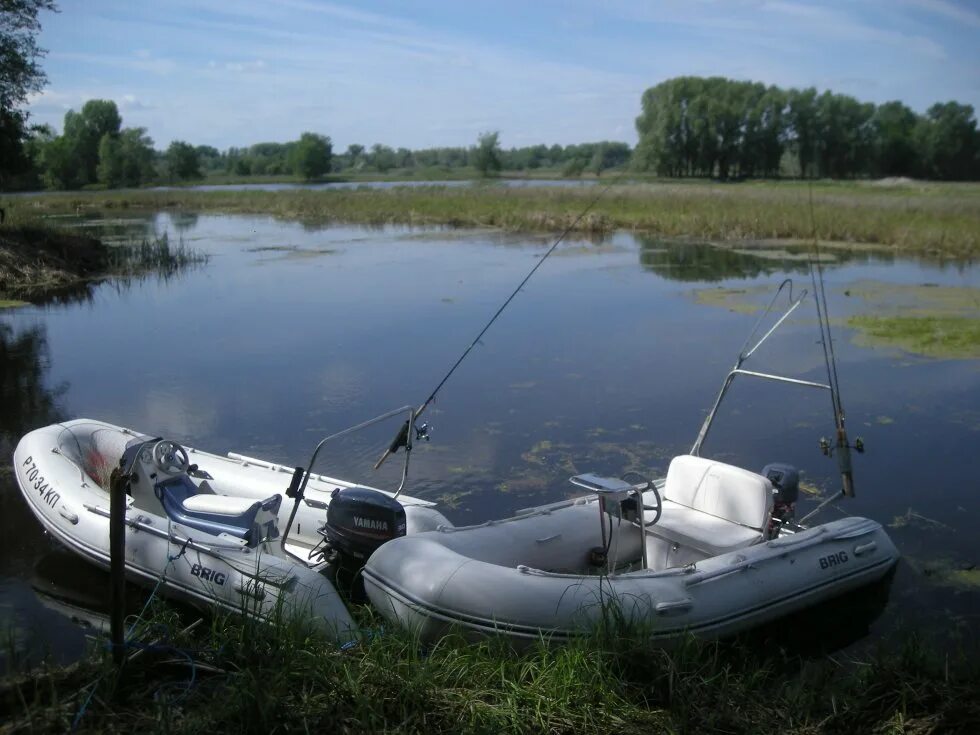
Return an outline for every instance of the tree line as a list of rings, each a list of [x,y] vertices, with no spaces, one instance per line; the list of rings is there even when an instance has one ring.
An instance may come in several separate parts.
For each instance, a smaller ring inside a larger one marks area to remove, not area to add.
[[[500,146],[498,132],[481,133],[474,146],[442,147],[411,150],[405,147],[395,148],[378,142],[370,146],[351,144],[342,152],[331,152],[330,171],[337,173],[387,173],[394,171],[446,170],[471,168],[483,175],[492,175],[501,171],[561,170],[564,175],[599,174],[608,169],[622,167],[630,161],[632,150],[627,143],[606,141],[573,145],[539,145],[506,149]],[[247,147],[232,147],[223,152],[211,147],[201,147],[202,168],[206,171],[241,176],[287,175],[295,173],[290,163],[291,143],[260,143]]]
[[[75,189],[98,184],[106,188],[135,187],[152,183],[170,183],[199,179],[223,155],[210,146],[195,146],[184,141],[175,140],[163,151],[155,150],[153,141],[143,127],[125,128],[115,102],[108,100],[88,100],[79,111],[69,110],[65,115],[62,135],[56,135],[49,126],[36,126],[27,131],[23,143],[23,163],[12,183],[15,188],[45,187],[52,189]],[[283,170],[312,181],[330,171],[331,143],[328,137],[307,131],[297,141],[275,145],[282,150]]]
[[[980,178],[980,139],[973,107],[955,102],[935,103],[921,116],[897,100],[878,105],[828,91],[819,94],[815,88],[791,89],[717,77],[706,78],[686,76],[668,80],[646,90],[642,97],[642,111],[636,122],[639,139],[633,161],[635,168],[673,177],[773,177],[783,175],[837,178],[901,176],[931,179],[959,180]]]
[[[124,128],[116,103],[110,100],[88,100],[79,111],[69,110],[64,117],[63,131],[59,136],[48,125],[30,127],[23,136],[21,169],[4,182],[9,189],[47,188],[57,190],[70,190],[94,186],[113,188],[192,181],[216,174],[237,177],[264,176],[295,176],[312,182],[329,173],[388,173],[396,169],[400,171],[474,169],[483,176],[494,176],[502,170],[560,169],[564,175],[596,174],[628,164],[633,150],[625,143],[606,141],[565,146],[556,145],[501,149],[498,132],[482,133],[475,146],[431,148],[422,150],[396,149],[379,143],[368,147],[352,143],[344,153],[334,153],[330,137],[306,131],[298,140],[283,143],[269,142],[219,151],[216,147],[173,141],[164,151],[157,150],[145,127]]]
[[[980,178],[980,137],[972,107],[952,102],[935,104],[921,116],[897,100],[876,106],[850,97],[812,89],[796,90],[720,78],[679,77],[657,84],[642,95],[642,114],[635,120],[640,140],[634,151],[627,143],[607,141],[564,146],[547,144],[502,149],[498,132],[481,133],[475,145],[411,150],[376,143],[370,147],[351,143],[343,153],[334,153],[330,137],[308,131],[295,141],[219,149],[176,140],[160,152],[143,127],[125,128],[116,104],[110,100],[88,100],[79,111],[68,110],[60,136],[47,126],[25,128],[12,171],[4,171],[3,188],[76,189],[94,185],[111,188],[191,181],[215,174],[239,177],[292,175],[311,182],[329,173],[358,174],[472,169],[486,177],[503,171],[557,170],[565,177],[628,168],[665,176],[734,178],[794,176],[842,178],[891,176],[959,180]]]
[[[39,62],[45,52],[36,45],[39,11],[58,11],[53,0],[0,1],[0,190],[34,188],[71,189],[95,185],[110,188],[192,180],[213,172],[237,176],[292,175],[311,181],[330,173],[382,173],[474,169],[484,177],[507,171],[549,170],[572,176],[626,167],[672,177],[694,176],[727,178],[792,176],[840,178],[894,176],[953,180],[980,179],[980,139],[973,107],[952,101],[933,105],[921,115],[897,100],[878,105],[828,91],[790,89],[716,77],[677,77],[648,88],[642,95],[640,116],[636,120],[639,141],[634,151],[626,143],[607,141],[574,145],[539,145],[502,149],[497,131],[481,133],[475,145],[411,150],[383,145],[350,144],[344,153],[334,153],[331,138],[310,131],[287,143],[263,143],[224,150],[174,140],[165,151],[157,151],[145,128],[124,128],[116,104],[110,100],[88,100],[80,110],[66,113],[61,135],[46,126],[30,126],[25,106],[31,94],[43,89],[46,79]]]

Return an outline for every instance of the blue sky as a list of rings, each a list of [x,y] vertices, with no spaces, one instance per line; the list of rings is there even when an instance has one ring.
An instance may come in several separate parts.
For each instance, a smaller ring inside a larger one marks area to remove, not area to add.
[[[480,131],[499,130],[505,147],[541,143],[570,143],[609,139],[636,142],[635,121],[643,89],[678,74],[719,75],[787,86],[817,86],[876,102],[898,98],[921,112],[934,102],[952,99],[980,107],[980,3],[967,0],[854,0],[847,2],[805,2],[801,0],[606,0],[455,0],[328,2],[310,0],[59,0],[61,13],[41,16],[49,86],[31,101],[32,119],[60,129],[65,111],[91,98],[114,99],[127,126],[145,126],[159,148],[176,139],[222,147],[295,139],[306,129],[331,136],[338,151],[353,143],[419,147],[472,144]]]

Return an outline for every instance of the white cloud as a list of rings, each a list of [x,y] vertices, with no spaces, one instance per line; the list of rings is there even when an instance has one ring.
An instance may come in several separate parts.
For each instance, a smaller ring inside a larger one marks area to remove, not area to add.
[[[116,99],[126,110],[123,124],[145,126],[161,145],[180,138],[222,147],[294,138],[307,129],[330,134],[338,151],[353,143],[416,147],[471,144],[481,130],[499,129],[504,145],[612,139],[635,141],[634,123],[642,89],[679,74],[723,75],[785,86],[818,86],[876,101],[899,98],[920,110],[938,98],[980,103],[977,54],[965,56],[947,18],[970,30],[974,12],[944,0],[901,0],[901,13],[895,0],[825,4],[788,0],[665,0],[655,3],[566,1],[552,18],[536,5],[516,13],[517,3],[493,6],[498,21],[520,23],[522,31],[538,34],[534,42],[486,29],[468,15],[469,5],[457,5],[437,23],[425,23],[410,5],[386,15],[361,5],[295,0],[273,3],[262,0],[165,0],[152,4],[120,4],[90,0],[97,13],[69,7],[47,24],[44,31],[64,21],[62,36],[40,39],[52,52],[47,59],[52,95],[32,99],[35,115],[59,123],[65,109],[92,97]],[[94,53],[77,33],[79,18],[85,19],[86,37],[112,53]],[[77,100],[71,91],[92,93]]]
[[[132,94],[124,94],[121,98],[116,100],[119,108],[123,112],[150,110],[154,109],[154,106],[145,103]]]
[[[260,59],[259,60],[238,62],[226,62],[223,66],[225,70],[236,72],[252,72],[264,70],[266,67],[266,63]]]
[[[866,43],[881,43],[897,46],[908,51],[938,59],[946,59],[947,55],[942,45],[930,38],[919,35],[911,35],[879,26],[873,26],[857,20],[850,14],[824,7],[783,0],[777,0],[763,4],[763,10],[777,13],[799,21],[812,36]]]
[[[980,11],[977,10],[977,6],[959,5],[947,0],[901,0],[906,4],[913,6],[930,13],[942,16],[957,23],[963,23],[975,27],[980,27]]]

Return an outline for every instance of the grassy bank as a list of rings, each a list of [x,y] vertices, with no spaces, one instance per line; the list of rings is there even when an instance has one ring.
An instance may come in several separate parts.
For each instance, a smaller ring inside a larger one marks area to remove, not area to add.
[[[9,732],[65,732],[74,724],[81,732],[409,732],[535,733],[686,732],[767,733],[976,732],[980,725],[978,664],[965,650],[954,656],[933,653],[913,637],[896,649],[856,660],[828,657],[805,660],[757,646],[688,643],[669,653],[650,648],[638,631],[609,630],[561,647],[541,645],[516,653],[501,639],[472,644],[450,638],[426,647],[407,634],[393,631],[365,637],[359,645],[342,650],[293,621],[271,627],[222,617],[189,630],[161,605],[151,621],[140,627],[128,663],[117,673],[104,653],[98,652],[76,665],[9,679],[0,687],[0,714]]]
[[[912,253],[969,259],[980,254],[980,186],[924,183],[878,186],[867,183],[818,183],[813,185],[813,226],[810,219],[808,185],[799,182],[724,184],[679,182],[642,184],[622,183],[613,185],[577,226],[580,231],[601,232],[623,228],[665,236],[727,241],[807,239],[814,229],[821,240],[852,244],[871,244]],[[471,226],[554,232],[570,224],[596,195],[594,187],[554,188],[509,188],[492,184],[463,187],[400,187],[384,190],[196,191],[188,190],[66,193],[17,198],[9,203],[14,216],[118,211],[126,209],[269,214],[285,218],[345,223]]]
[[[205,258],[179,244],[173,247],[166,237],[110,247],[98,239],[36,223],[8,225],[0,228],[0,308],[22,305],[24,300],[43,299],[48,295],[83,286],[108,277],[125,277],[155,272],[166,276]]]

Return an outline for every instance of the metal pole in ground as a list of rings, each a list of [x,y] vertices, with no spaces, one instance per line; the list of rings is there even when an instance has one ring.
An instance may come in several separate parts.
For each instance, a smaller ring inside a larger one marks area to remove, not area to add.
[[[125,599],[125,524],[128,475],[116,469],[110,482],[110,521],[109,525],[110,547],[110,629],[113,660],[116,665],[123,665],[125,649],[124,641]]]

